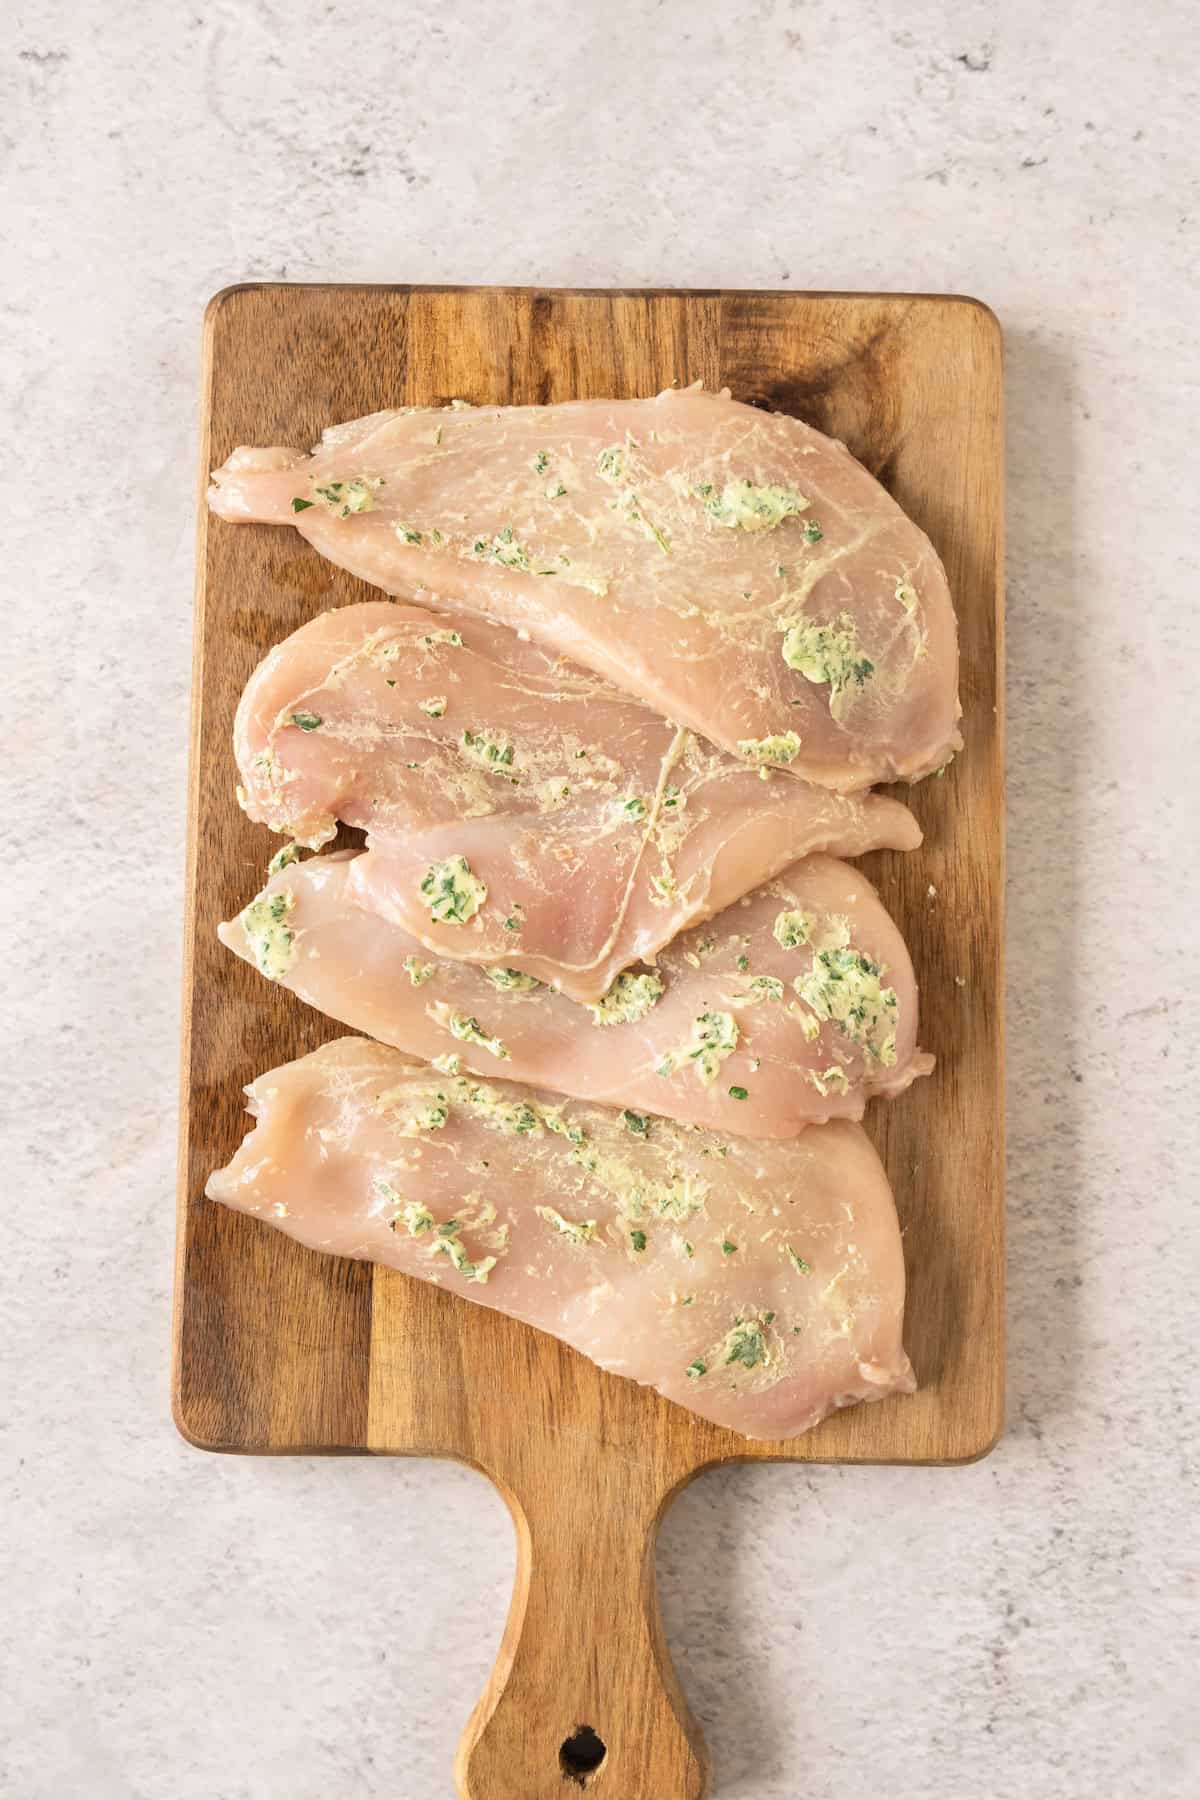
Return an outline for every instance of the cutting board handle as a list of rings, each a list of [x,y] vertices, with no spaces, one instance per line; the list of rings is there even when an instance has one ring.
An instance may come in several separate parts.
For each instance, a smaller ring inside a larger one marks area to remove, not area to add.
[[[566,1800],[581,1790],[600,1800],[701,1800],[708,1788],[707,1752],[673,1673],[663,1634],[653,1563],[657,1524],[670,1499],[642,1464],[588,1438],[572,1444],[559,1433],[550,1466],[521,1471],[521,1491],[493,1474],[512,1511],[518,1539],[518,1567],[512,1603],[495,1669],[460,1743],[454,1771],[462,1800]]]

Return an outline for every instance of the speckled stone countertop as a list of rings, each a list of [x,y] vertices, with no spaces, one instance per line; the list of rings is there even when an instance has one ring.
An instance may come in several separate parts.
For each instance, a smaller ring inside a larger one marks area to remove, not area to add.
[[[990,1460],[963,1470],[731,1468],[693,1485],[668,1515],[658,1557],[669,1637],[715,1758],[715,1800],[1086,1800],[1181,1800],[1198,1792],[1196,1494],[1200,699],[1196,131],[1200,38],[1194,8],[1164,0],[1070,6],[754,0],[333,7],[308,0],[17,1],[3,44],[4,629],[5,1217],[0,1453],[7,1579],[0,1615],[0,1791],[16,1800],[450,1800],[452,1750],[497,1648],[515,1557],[506,1509],[475,1473],[438,1463],[223,1459],[196,1454],[174,1436],[167,1399],[199,323],[209,293],[242,278],[943,289],[979,294],[1001,315],[1008,350],[1010,715],[1010,1428]]]

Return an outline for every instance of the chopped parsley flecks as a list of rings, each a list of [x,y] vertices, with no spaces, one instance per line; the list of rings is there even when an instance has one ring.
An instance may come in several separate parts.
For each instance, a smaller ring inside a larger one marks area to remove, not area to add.
[[[282,846],[269,861],[267,870],[268,876],[272,876],[299,861],[299,850],[297,845],[293,842]]]
[[[849,614],[843,614],[836,625],[799,620],[785,623],[782,656],[785,663],[813,684],[828,684],[830,688],[829,705],[831,715],[835,720],[843,717],[850,698],[863,687],[874,672],[874,663],[861,653],[854,621]]]
[[[597,472],[603,480],[623,491],[609,504],[622,512],[629,521],[640,526],[644,533],[655,541],[664,553],[671,554],[672,548],[669,537],[644,511],[638,495],[633,485],[634,475],[631,465],[630,451],[635,447],[629,439],[625,445],[613,445],[600,452],[597,458]]]
[[[533,469],[536,474],[544,474],[549,467],[550,461],[549,452],[541,449],[533,459]]]
[[[436,971],[436,965],[432,963],[423,963],[414,955],[410,954],[405,956],[402,965],[413,987],[419,987],[432,978]]]
[[[692,1379],[699,1379],[708,1373],[708,1364],[702,1359],[697,1357],[688,1367],[686,1371],[687,1376]]]
[[[496,1256],[488,1256],[477,1262],[471,1261],[465,1248],[456,1236],[439,1236],[433,1245],[434,1250],[445,1253],[452,1263],[456,1273],[469,1282],[486,1283],[491,1271],[496,1265]]]
[[[570,1221],[554,1208],[547,1206],[539,1206],[534,1209],[537,1215],[553,1227],[562,1236],[572,1243],[582,1246],[591,1242],[597,1237],[598,1227],[596,1220]]]
[[[601,451],[597,458],[597,472],[602,479],[614,485],[624,484],[630,477],[626,446],[614,445]]]
[[[739,1028],[731,1013],[720,1011],[711,1011],[698,1016],[693,1025],[693,1037],[689,1043],[666,1055],[655,1070],[661,1076],[671,1076],[682,1066],[692,1064],[702,1085],[708,1086],[715,1080],[722,1061],[738,1046]]]
[[[312,507],[316,503],[301,497],[292,497],[291,506],[293,513],[299,513]]]
[[[470,1282],[485,1283],[498,1258],[490,1256],[473,1263],[460,1239],[461,1223],[457,1218],[440,1225],[426,1206],[419,1202],[402,1203],[386,1179],[377,1176],[375,1185],[381,1196],[395,1204],[399,1210],[389,1222],[390,1229],[397,1233],[402,1224],[414,1238],[433,1237],[429,1247],[432,1254],[446,1254],[458,1274]]]
[[[800,909],[782,911],[777,915],[772,928],[774,938],[783,949],[790,949],[806,945],[810,940],[815,924],[813,916]]]
[[[311,712],[304,711],[291,714],[289,722],[304,732],[310,733],[319,729],[323,722],[322,717]]]
[[[257,967],[266,978],[275,981],[283,980],[295,958],[295,931],[285,922],[295,903],[294,895],[290,889],[284,888],[272,893],[262,893],[242,911],[240,920]]]
[[[278,802],[281,797],[280,791],[289,777],[272,749],[268,749],[255,756],[253,765],[260,779],[265,782],[270,789],[272,799]],[[239,803],[245,804],[240,798]]]
[[[707,499],[704,513],[717,524],[726,528],[759,531],[772,529],[782,524],[784,520],[802,513],[811,503],[796,490],[777,485],[756,485],[744,479],[726,483],[720,495]]]
[[[483,974],[495,987],[503,991],[529,992],[543,986],[539,980],[521,971],[497,966],[488,966],[483,969]]]
[[[510,1060],[510,1053],[499,1037],[488,1035],[475,1017],[454,1011],[446,1002],[437,1002],[426,1007],[426,1015],[458,1040],[476,1045],[486,1050],[499,1060]]]
[[[811,545],[822,541],[824,534],[820,523],[814,519],[810,519],[803,522],[802,530],[805,541]]]
[[[802,1275],[807,1275],[812,1272],[810,1263],[790,1245],[784,1245],[785,1253],[797,1272]]]
[[[736,1253],[738,1248],[735,1242],[726,1239],[722,1241],[721,1248],[722,1254],[727,1257]]]
[[[630,1231],[630,1238],[633,1250],[638,1253],[644,1252],[647,1244],[647,1236],[644,1230],[636,1229]]]
[[[641,821],[647,816],[648,809],[645,800],[637,796],[629,796],[613,802],[612,807],[617,816],[622,820]]]
[[[730,1097],[738,1101],[744,1101],[748,1099],[749,1095],[747,1087],[738,1085],[729,1086],[728,1092]]]
[[[383,484],[379,481],[360,477],[345,481],[335,481],[313,487],[315,494],[332,513],[343,518],[372,511],[375,506],[374,489]],[[297,510],[293,501],[293,510]]]
[[[499,1096],[493,1090],[461,1077],[455,1096],[458,1103],[467,1107],[481,1123],[509,1135],[530,1136],[540,1135],[544,1126],[557,1130],[557,1114],[525,1101],[512,1102]]]
[[[439,718],[445,715],[447,704],[447,697],[443,695],[429,697],[419,703],[420,710],[432,718]]]
[[[785,991],[783,982],[777,978],[768,976],[752,978],[749,984],[748,997],[754,1001],[763,1000],[782,1000]]]
[[[645,1183],[645,1195],[653,1211],[661,1217],[683,1223],[703,1208],[708,1186],[688,1173],[672,1173],[668,1180]]]
[[[411,545],[420,545],[424,539],[422,533],[414,527],[405,523],[396,523],[393,527],[396,536],[401,542]]]
[[[671,554],[672,548],[670,540],[660,527],[643,512],[636,500],[636,496],[632,496],[633,503],[627,506],[627,514],[633,521],[640,523],[646,535],[655,540],[664,553]]]
[[[440,923],[462,924],[471,919],[480,909],[486,900],[488,891],[485,883],[474,875],[465,857],[455,855],[432,865],[420,882],[420,891],[429,906],[432,919]]]
[[[563,1117],[561,1107],[552,1109],[541,1109],[541,1117],[547,1129],[553,1133],[564,1138],[575,1147],[587,1142],[587,1135],[581,1126],[570,1122]]]
[[[397,1219],[392,1222],[393,1229],[401,1222],[405,1225],[410,1236],[423,1236],[435,1230],[436,1222],[432,1214],[424,1204],[417,1202],[405,1203]]]
[[[649,1118],[625,1108],[620,1116],[627,1130],[636,1136],[647,1137],[649,1132]]]
[[[764,1329],[766,1321],[748,1321],[738,1320],[726,1337],[722,1346],[722,1363],[727,1366],[736,1364],[752,1369],[768,1362],[769,1358]]]
[[[515,752],[513,743],[505,741],[499,741],[485,732],[477,731],[468,728],[463,731],[460,743],[461,752],[479,766],[490,771],[506,771],[512,768]]]
[[[802,739],[793,729],[785,733],[775,734],[759,739],[738,740],[738,750],[742,756],[759,765],[777,764],[788,764],[794,761],[802,749]]]
[[[472,542],[469,554],[476,559],[492,563],[505,568],[528,572],[531,566],[528,549],[516,539],[513,526],[509,525],[491,537],[481,536]],[[554,571],[538,571],[549,573]]]
[[[844,1095],[848,1093],[850,1084],[845,1069],[835,1063],[821,1072],[813,1070],[808,1071],[808,1077],[818,1092],[824,1097],[831,1091]]]
[[[651,905],[667,906],[674,900],[678,892],[676,879],[672,871],[665,867],[662,871],[650,877]]]
[[[664,993],[663,983],[658,976],[646,973],[636,974],[627,971],[622,973],[599,1000],[588,1004],[587,1008],[597,1025],[604,1026],[635,1022],[646,1016]]]
[[[463,647],[464,640],[459,632],[453,629],[437,629],[430,632],[422,634],[419,640],[423,646],[428,647],[441,644],[451,647]]]
[[[865,955],[845,945],[814,950],[810,973],[796,978],[793,985],[798,996],[822,1022],[832,1021],[841,1031],[884,1067],[894,1066],[897,1057],[896,1039],[899,1011],[897,991],[882,984],[883,968]]]

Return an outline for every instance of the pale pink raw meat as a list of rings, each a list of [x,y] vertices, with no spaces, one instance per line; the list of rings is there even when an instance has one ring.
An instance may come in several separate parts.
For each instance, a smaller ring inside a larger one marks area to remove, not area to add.
[[[546,407],[411,409],[379,413],[330,429],[314,452],[240,449],[214,475],[209,504],[223,518],[293,524],[324,556],[390,593],[520,627],[746,761],[786,764],[794,774],[843,791],[898,777],[914,780],[942,766],[959,745],[955,621],[944,570],[929,540],[843,446],[786,414],[770,414],[695,387],[644,400],[570,402]]]
[[[921,834],[909,810],[888,797],[846,795],[747,768],[599,678],[482,619],[465,622],[461,634],[425,611],[384,601],[323,613],[273,649],[246,685],[234,726],[242,805],[250,816],[313,847],[333,837],[339,819],[370,832],[371,856],[354,871],[359,897],[442,955],[522,969],[582,1000],[595,1000],[624,968],[814,850],[856,855],[877,847],[914,848]],[[487,897],[469,919],[447,923],[435,918],[421,885],[432,866],[457,855],[484,885]]]
[[[338,852],[282,869],[245,913],[219,928],[224,944],[336,1020],[421,1059],[457,1057],[462,1068],[751,1137],[787,1137],[825,1118],[860,1118],[868,1098],[897,1095],[933,1065],[917,1046],[917,989],[903,939],[861,873],[832,858],[812,857],[662,950],[655,970],[622,977],[609,1000],[589,1009],[542,985],[513,985],[512,971],[429,958],[419,940],[356,904],[356,873],[372,859]],[[864,1015],[842,1017],[841,987]],[[608,1022],[609,1010],[643,1015]]]
[[[837,1407],[912,1391],[916,1383],[901,1343],[905,1274],[894,1203],[884,1170],[862,1128],[842,1121],[808,1132],[795,1145],[751,1143],[654,1120],[642,1136],[617,1114],[497,1082],[450,1078],[365,1039],[343,1039],[262,1076],[247,1089],[256,1123],[227,1168],[209,1178],[208,1196],[263,1220],[314,1249],[385,1264],[551,1332],[601,1365],[747,1437],[788,1438],[806,1431]]]

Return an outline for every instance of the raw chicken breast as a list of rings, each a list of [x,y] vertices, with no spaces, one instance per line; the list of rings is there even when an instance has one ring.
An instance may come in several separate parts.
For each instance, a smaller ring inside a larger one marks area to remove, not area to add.
[[[917,1048],[917,990],[904,942],[867,881],[854,868],[829,858],[813,857],[663,950],[655,970],[624,974],[601,1003],[586,1008],[504,965],[485,969],[443,959],[427,960],[421,942],[357,904],[357,873],[372,857],[344,852],[283,868],[238,919],[219,927],[222,942],[327,1015],[412,1055],[616,1105],[752,1137],[786,1137],[828,1117],[859,1118],[872,1095],[896,1095],[933,1066]]]
[[[640,401],[586,401],[539,407],[385,411],[330,429],[314,452],[239,449],[213,477],[209,505],[223,518],[293,524],[324,556],[389,592],[520,627],[751,764],[778,764],[820,784],[847,791],[897,777],[915,779],[941,767],[959,745],[955,620],[943,568],[929,540],[843,446],[786,414],[769,414],[695,387]]]
[[[509,966],[556,984],[579,1000],[596,1000],[628,963],[652,956],[686,926],[711,914],[813,850],[855,855],[876,847],[914,848],[921,834],[909,810],[890,799],[839,795],[797,780],[766,779],[587,672],[482,619],[451,631],[422,609],[376,602],[324,614],[299,629],[264,660],[245,689],[235,722],[235,748],[247,814],[314,847],[334,836],[338,818],[370,832],[372,855],[354,870],[358,897],[447,957]]]
[[[539,1096],[508,1084],[447,1077],[366,1040],[344,1039],[262,1076],[246,1090],[256,1123],[228,1167],[209,1178],[208,1196],[275,1225],[309,1247],[388,1265],[551,1332],[607,1369],[646,1384],[703,1417],[750,1437],[792,1438],[843,1405],[914,1391],[915,1381],[901,1342],[905,1273],[894,1203],[883,1168],[861,1127],[834,1123],[785,1146],[729,1140],[661,1121],[631,1126],[628,1116]]]

